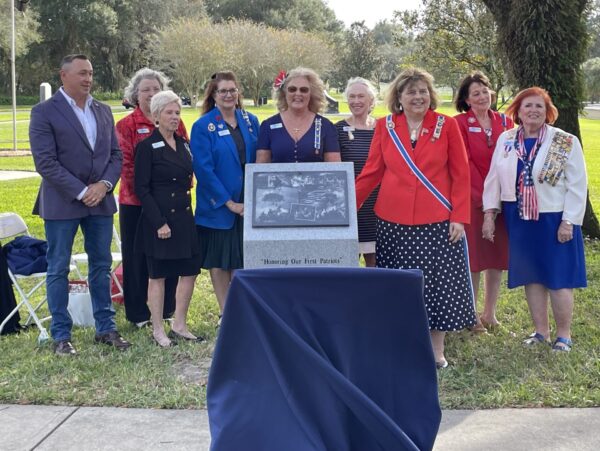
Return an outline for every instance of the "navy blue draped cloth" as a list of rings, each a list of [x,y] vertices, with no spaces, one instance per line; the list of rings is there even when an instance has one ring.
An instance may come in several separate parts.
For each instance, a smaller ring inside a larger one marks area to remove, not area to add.
[[[364,450],[430,450],[433,446],[441,418],[438,398],[436,372],[423,298],[423,279],[421,271],[366,268],[295,268],[246,270],[237,271],[231,285],[209,376],[207,395],[212,451],[250,450],[255,451]]]

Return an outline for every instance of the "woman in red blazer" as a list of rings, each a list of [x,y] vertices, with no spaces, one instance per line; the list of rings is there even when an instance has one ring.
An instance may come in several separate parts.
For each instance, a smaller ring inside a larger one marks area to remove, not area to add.
[[[483,218],[482,197],[484,181],[489,171],[497,139],[501,133],[513,127],[512,119],[491,109],[492,91],[489,79],[478,70],[463,79],[459,87],[455,101],[455,107],[461,114],[455,116],[462,134],[469,160],[471,179],[471,223],[464,228],[469,246],[469,258],[475,305],[477,302],[481,272],[484,272],[484,305],[483,312],[478,318],[478,323],[472,330],[476,332],[485,332],[487,327],[491,329],[500,325],[496,317],[496,305],[500,288],[502,270],[508,269],[508,238],[503,217],[496,221],[497,226],[493,243],[482,237]]]
[[[437,368],[445,368],[448,364],[444,355],[445,332],[464,329],[476,323],[464,235],[464,224],[470,220],[470,176],[467,156],[458,125],[454,119],[435,112],[437,97],[433,87],[433,77],[423,70],[412,68],[404,71],[389,86],[386,102],[392,114],[377,121],[375,132],[366,164],[356,181],[357,204],[359,208],[374,188],[380,184],[379,195],[374,209],[377,217],[376,265],[385,268],[422,269],[424,277],[424,296]]]

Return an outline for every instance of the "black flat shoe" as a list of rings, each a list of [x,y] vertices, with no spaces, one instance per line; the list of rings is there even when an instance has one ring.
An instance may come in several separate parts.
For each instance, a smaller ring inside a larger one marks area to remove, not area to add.
[[[204,337],[200,337],[192,338],[184,336],[178,333],[173,330],[170,330],[167,335],[170,339],[177,341],[181,340],[186,341],[199,343],[204,341]]]

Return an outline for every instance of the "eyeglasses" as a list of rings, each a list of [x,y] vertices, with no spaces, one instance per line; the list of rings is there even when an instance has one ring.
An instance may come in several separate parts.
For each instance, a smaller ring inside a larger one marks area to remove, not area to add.
[[[291,86],[287,87],[287,92],[292,93],[296,93],[294,92],[298,91],[301,93],[305,94],[309,93],[310,89],[309,87],[304,86],[302,87]]]
[[[226,97],[227,95],[228,94],[232,96],[236,95],[238,93],[238,89],[236,88],[232,88],[230,89],[217,89],[216,92],[219,95],[223,97]]]

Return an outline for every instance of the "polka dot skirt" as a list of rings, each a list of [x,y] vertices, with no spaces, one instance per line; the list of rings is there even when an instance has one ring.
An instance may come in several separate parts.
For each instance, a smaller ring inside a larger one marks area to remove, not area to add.
[[[377,218],[376,267],[399,269],[422,269],[424,276],[424,298],[430,329],[442,331],[455,331],[474,325],[476,321],[470,277],[464,239],[454,245],[449,242],[449,221],[423,225],[409,226],[388,222]]]

